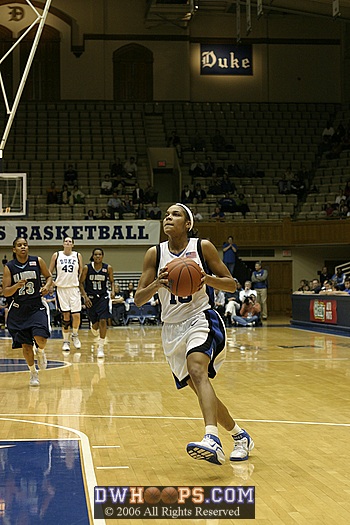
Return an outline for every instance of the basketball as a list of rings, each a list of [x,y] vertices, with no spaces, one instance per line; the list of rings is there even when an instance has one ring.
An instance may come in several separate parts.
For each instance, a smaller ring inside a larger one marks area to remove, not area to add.
[[[166,487],[162,490],[161,497],[163,503],[170,504],[176,503],[178,500],[178,492],[176,488],[172,487]]]
[[[201,283],[202,273],[200,266],[192,259],[182,257],[174,260],[167,264],[169,287],[171,291],[175,296],[184,297],[188,297],[197,291],[200,284]]]
[[[161,491],[156,487],[148,487],[144,492],[144,500],[149,504],[155,504],[159,502],[161,498]]]

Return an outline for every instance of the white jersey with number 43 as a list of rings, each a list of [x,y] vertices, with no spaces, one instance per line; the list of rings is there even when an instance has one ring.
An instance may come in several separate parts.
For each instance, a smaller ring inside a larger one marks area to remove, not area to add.
[[[56,265],[56,276],[55,283],[57,287],[67,288],[79,286],[79,265],[78,252],[73,251],[71,255],[65,255],[63,251],[59,251],[57,254]]]

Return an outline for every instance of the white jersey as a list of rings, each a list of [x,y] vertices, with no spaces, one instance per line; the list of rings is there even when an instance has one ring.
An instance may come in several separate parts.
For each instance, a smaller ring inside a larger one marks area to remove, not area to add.
[[[56,276],[55,283],[57,287],[67,288],[74,287],[79,287],[79,265],[78,252],[73,251],[71,255],[65,255],[63,251],[59,251],[57,254],[56,265]]]
[[[161,317],[163,322],[168,323],[179,323],[197,315],[207,309],[212,308],[213,302],[213,289],[205,284],[202,289],[190,296],[183,298],[175,296],[169,292],[166,288],[162,287],[158,289],[159,298],[162,306],[161,311]],[[187,246],[180,255],[176,255],[170,252],[169,248],[168,241],[163,242],[157,247],[158,251],[157,255],[158,257],[157,273],[171,261],[180,257],[186,258],[190,258],[199,264],[199,265],[206,273],[210,273],[205,263],[199,239],[190,238]]]

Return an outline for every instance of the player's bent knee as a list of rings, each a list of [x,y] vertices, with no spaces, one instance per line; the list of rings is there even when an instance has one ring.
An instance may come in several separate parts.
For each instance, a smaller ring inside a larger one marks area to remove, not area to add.
[[[70,320],[68,320],[62,319],[62,326],[64,330],[68,330],[70,327]]]

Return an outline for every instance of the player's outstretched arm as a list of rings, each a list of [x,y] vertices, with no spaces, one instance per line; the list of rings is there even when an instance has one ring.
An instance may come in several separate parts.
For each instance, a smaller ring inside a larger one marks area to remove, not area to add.
[[[141,306],[149,301],[161,286],[167,286],[168,282],[167,277],[167,271],[164,269],[160,270],[159,275],[156,277],[156,262],[157,256],[156,247],[151,247],[146,253],[143,265],[143,270],[136,292],[134,299],[136,306]]]
[[[225,264],[221,260],[217,251],[215,247],[211,242],[207,240],[202,240],[202,249],[204,257],[211,271],[214,275],[211,276],[206,274],[205,275],[204,283],[212,287],[223,291],[234,292],[236,289],[236,281],[234,280]]]

